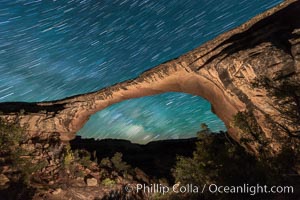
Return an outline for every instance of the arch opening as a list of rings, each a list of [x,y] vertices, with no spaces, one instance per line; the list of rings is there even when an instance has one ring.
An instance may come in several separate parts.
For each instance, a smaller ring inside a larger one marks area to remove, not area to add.
[[[200,128],[200,124],[203,123],[207,124],[213,132],[225,131],[226,128],[222,120],[218,118],[215,114],[211,112],[211,107],[210,103],[201,97],[179,92],[170,92],[159,95],[142,97],[123,101],[110,106],[92,115],[92,116],[80,131],[76,134],[84,138],[105,139],[109,138],[116,139],[125,139],[135,143],[139,143],[142,144],[157,140],[174,139],[179,139],[195,137]]]

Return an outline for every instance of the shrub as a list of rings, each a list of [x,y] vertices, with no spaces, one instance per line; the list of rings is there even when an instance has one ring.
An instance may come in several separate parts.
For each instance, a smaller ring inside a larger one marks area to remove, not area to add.
[[[108,168],[112,168],[112,163],[108,157],[104,158],[100,161],[99,167],[100,166],[101,167]]]
[[[107,178],[105,179],[101,182],[102,184],[103,185],[107,187],[110,187],[116,184],[116,182],[115,181],[110,179],[111,178]]]
[[[127,172],[127,171],[130,167],[130,165],[129,165],[125,162],[122,161],[122,155],[123,157],[122,153],[118,152],[116,153],[115,153],[113,157],[112,156],[111,161],[115,168],[118,172]]]
[[[11,123],[7,123],[0,119],[0,152],[2,153],[6,153],[10,151],[15,150],[16,147],[27,139],[25,134],[23,134],[23,132],[22,128],[17,125]]]
[[[65,151],[63,160],[63,164],[66,169],[69,169],[71,165],[71,164],[74,160],[74,156],[70,146],[69,144],[65,146]]]
[[[48,164],[46,160],[42,160],[38,163],[33,165],[31,161],[31,155],[34,150],[27,150],[26,145],[28,138],[23,129],[19,126],[12,123],[7,123],[0,119],[0,155],[3,159],[5,165],[8,165],[17,173],[12,175],[16,181],[16,176],[18,177],[18,181],[22,181],[25,185],[29,185],[31,178],[32,174],[42,169]],[[25,144],[24,146],[21,144]]]
[[[223,132],[219,134],[201,134],[201,138],[197,143],[196,149],[193,154],[193,157],[185,157],[179,156],[175,166],[172,170],[176,182],[179,182],[184,185],[187,184],[201,185],[215,183],[219,185],[242,185],[246,183],[254,185],[258,184],[275,185],[282,181],[278,172],[267,163],[263,161],[259,161],[249,154],[240,146],[232,141],[228,141]],[[218,199],[218,198],[210,196],[213,194],[205,193],[204,195],[209,198]],[[287,160],[286,156],[282,156]],[[274,162],[273,165],[277,165]],[[191,193],[191,199],[193,196]]]
[[[85,167],[89,167],[92,161],[91,160],[91,156],[89,152],[83,149],[79,149],[81,150],[75,150],[73,156],[75,161],[76,161],[80,164]]]

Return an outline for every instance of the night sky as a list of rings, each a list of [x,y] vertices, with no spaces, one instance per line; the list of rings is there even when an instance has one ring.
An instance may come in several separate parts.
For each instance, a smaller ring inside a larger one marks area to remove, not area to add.
[[[146,70],[189,51],[214,37],[239,25],[256,15],[278,4],[281,0],[114,0],[4,0],[0,0],[0,101],[42,101],[58,99],[77,94],[94,91],[134,77]],[[145,143],[152,140],[193,137],[200,128],[200,123],[207,123],[213,131],[226,130],[224,125],[210,110],[210,104],[202,98],[190,95],[178,93],[168,93],[160,95],[129,100],[112,106],[95,114],[78,134],[85,137],[104,138],[118,138],[129,139],[134,142]]]

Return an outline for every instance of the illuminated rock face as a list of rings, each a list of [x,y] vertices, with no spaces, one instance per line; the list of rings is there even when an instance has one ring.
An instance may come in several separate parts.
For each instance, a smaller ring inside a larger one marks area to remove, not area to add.
[[[29,134],[33,136],[47,136],[55,132],[60,133],[62,140],[71,140],[77,131],[85,124],[91,115],[111,105],[128,99],[168,92],[183,92],[200,96],[208,100],[212,105],[213,111],[226,125],[230,136],[243,145],[250,151],[256,154],[263,150],[272,154],[281,149],[283,144],[287,144],[296,148],[299,144],[300,126],[299,119],[300,105],[299,101],[300,91],[299,87],[300,79],[300,20],[299,16],[300,10],[300,1],[285,1],[284,3],[254,18],[248,22],[233,30],[223,34],[188,53],[145,72],[135,79],[123,82],[91,93],[78,95],[55,101],[32,103],[16,102],[0,103],[0,116],[3,120],[16,122],[25,127]]]

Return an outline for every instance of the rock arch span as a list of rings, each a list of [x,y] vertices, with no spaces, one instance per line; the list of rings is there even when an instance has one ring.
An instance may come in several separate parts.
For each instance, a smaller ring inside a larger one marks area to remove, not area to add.
[[[85,123],[91,115],[113,104],[129,99],[169,92],[182,92],[200,96],[208,99],[217,110],[217,115],[222,117],[223,120],[229,119],[239,108],[229,102],[226,96],[215,84],[196,73],[184,67],[184,63],[178,64],[178,60],[173,60],[144,73],[137,78],[132,80],[123,82],[96,92],[71,97],[61,100],[51,102],[29,103],[2,103],[2,112],[5,111],[8,121],[17,121],[23,125],[27,125],[27,130],[33,134],[39,133],[42,134],[54,132],[59,132],[64,140],[70,140],[75,134]]]
[[[90,93],[78,95],[55,101],[30,103],[22,102],[6,102],[0,104],[0,117],[4,120],[18,123],[26,128],[28,134],[44,136],[57,132],[63,140],[71,140],[77,131],[81,128],[91,115],[111,105],[128,99],[169,92],[182,92],[200,96],[208,100],[212,105],[215,114],[224,121],[229,133],[233,138],[241,143],[242,139],[251,139],[250,143],[243,144],[248,150],[258,154],[262,147],[271,153],[275,153],[282,148],[283,141],[294,146],[299,145],[298,135],[300,126],[296,118],[282,111],[282,106],[287,106],[287,109],[299,111],[299,101],[300,44],[300,20],[298,16],[300,9],[300,2],[296,0],[290,0],[256,17],[239,27],[221,35],[188,53],[170,61],[166,62],[143,73],[135,79],[127,81]],[[275,87],[290,84],[295,93],[278,100],[278,96],[274,96],[272,88],[258,86],[267,78]],[[233,120],[238,112],[243,113],[251,129],[245,131],[242,127],[233,126]],[[281,105],[279,101],[286,102]]]

